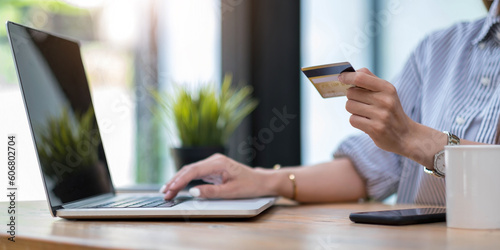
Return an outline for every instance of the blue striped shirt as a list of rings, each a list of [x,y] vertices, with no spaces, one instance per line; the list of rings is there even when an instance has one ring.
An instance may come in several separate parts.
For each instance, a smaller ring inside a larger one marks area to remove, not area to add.
[[[473,22],[457,24],[447,29],[436,32],[424,39],[411,55],[401,72],[394,82],[400,99],[406,114],[415,121],[440,131],[449,131],[461,138],[484,143],[494,143],[500,112],[500,88],[496,87],[500,84],[500,18],[496,12],[499,0],[495,0],[487,17]],[[379,149],[366,134],[348,138],[342,143],[334,154],[336,158],[349,157],[360,175],[365,180],[369,197],[380,201],[397,192],[397,202],[436,205],[445,206],[445,184],[444,179],[425,174],[421,165],[405,157]],[[432,140],[432,138],[422,138],[424,146],[426,140]]]

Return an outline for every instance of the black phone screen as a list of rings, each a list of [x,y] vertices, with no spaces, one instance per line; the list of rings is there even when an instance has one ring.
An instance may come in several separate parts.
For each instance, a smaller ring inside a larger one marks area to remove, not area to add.
[[[351,213],[349,217],[351,221],[358,223],[378,224],[387,225],[404,225],[425,223],[442,222],[446,221],[446,208],[416,208],[414,209],[391,210],[381,211],[367,212]]]

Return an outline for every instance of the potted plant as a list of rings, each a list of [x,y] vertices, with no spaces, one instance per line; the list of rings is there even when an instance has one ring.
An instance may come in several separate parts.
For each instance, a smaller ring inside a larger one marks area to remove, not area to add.
[[[251,86],[244,86],[240,88],[235,88],[231,86],[232,80],[232,74],[226,74],[219,89],[212,84],[206,85],[197,89],[191,89],[185,85],[175,86],[172,95],[164,92],[151,91],[153,97],[159,105],[154,112],[158,118],[163,114],[165,118],[163,124],[165,124],[168,132],[173,133],[180,140],[180,146],[172,148],[172,152],[177,170],[183,166],[203,159],[215,153],[227,153],[226,145],[229,138],[245,117],[249,115],[258,105],[258,101],[251,97],[253,90]]]

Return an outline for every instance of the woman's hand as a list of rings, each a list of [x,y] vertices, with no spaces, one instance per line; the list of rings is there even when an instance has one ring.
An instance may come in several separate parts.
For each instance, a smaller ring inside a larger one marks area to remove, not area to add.
[[[394,86],[388,82],[375,76],[367,68],[363,68],[355,72],[348,72],[342,73],[339,77],[340,82],[357,86],[347,90],[347,97],[346,110],[352,114],[350,118],[351,125],[363,131],[369,135],[377,146],[384,150],[393,152],[409,158],[433,170],[433,165],[434,155],[443,149],[448,140],[447,136],[442,132],[418,123],[412,120],[405,114]],[[461,144],[466,145],[476,145],[481,143],[465,140],[461,140]],[[442,107],[435,107],[438,109]]]
[[[192,164],[184,166],[162,189],[161,192],[165,193],[165,199],[169,200],[175,197],[179,191],[183,189],[191,180],[198,179],[202,179],[213,184],[200,185],[192,188],[190,192],[194,197],[211,198],[243,198],[256,197],[268,195],[276,195],[269,184],[273,181],[269,181],[270,171],[258,168],[254,169],[237,162],[221,154],[215,154],[208,158]]]
[[[408,152],[407,147],[417,129],[419,124],[415,122],[405,114],[394,86],[390,83],[373,75],[368,69],[363,68],[355,72],[350,72],[342,73],[339,77],[339,81],[346,84],[356,85],[347,91],[347,97],[346,110],[351,113],[350,121],[351,125],[363,131],[369,135],[377,146],[382,149],[404,155]]]

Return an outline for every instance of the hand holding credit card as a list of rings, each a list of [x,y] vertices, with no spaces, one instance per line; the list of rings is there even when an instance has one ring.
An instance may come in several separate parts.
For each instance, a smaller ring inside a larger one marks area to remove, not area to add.
[[[349,62],[342,62],[338,63],[302,68],[303,72],[311,82],[321,95],[323,98],[327,98],[339,96],[345,96],[348,88],[353,87],[353,85],[344,84],[338,81],[338,77],[340,73],[345,72],[356,72],[352,66]]]

